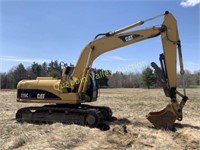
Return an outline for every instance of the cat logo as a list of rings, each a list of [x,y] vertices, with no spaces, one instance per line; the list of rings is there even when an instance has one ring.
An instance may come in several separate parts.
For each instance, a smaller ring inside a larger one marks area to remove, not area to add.
[[[128,35],[130,36],[126,36],[125,39],[126,42],[133,40],[133,35]]]
[[[124,42],[128,42],[136,39],[139,38],[143,37],[143,35],[137,34],[130,34],[132,35],[119,36],[120,39]]]
[[[42,94],[38,93],[37,95],[37,99],[45,99],[45,94]]]

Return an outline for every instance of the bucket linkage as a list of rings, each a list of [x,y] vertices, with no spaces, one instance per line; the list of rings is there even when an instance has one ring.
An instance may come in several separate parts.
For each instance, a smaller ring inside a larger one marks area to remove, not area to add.
[[[176,88],[169,88],[169,86],[167,80],[164,64],[166,64],[162,61],[164,61],[164,55],[162,54],[161,53],[160,58],[161,68],[157,66],[158,65],[154,62],[151,63],[151,65],[155,70],[158,76],[158,78],[160,82],[162,85],[164,92],[166,96],[171,98],[171,103],[166,106],[163,110],[156,112],[151,112],[146,116],[149,121],[153,124],[155,128],[160,129],[164,129],[173,130],[174,126],[174,123],[176,120],[181,121],[183,117],[182,110],[188,98],[186,95],[184,83],[184,77],[183,80],[183,85],[184,95],[177,91]],[[179,103],[176,98],[176,95],[179,95],[181,98],[182,96],[182,101]]]

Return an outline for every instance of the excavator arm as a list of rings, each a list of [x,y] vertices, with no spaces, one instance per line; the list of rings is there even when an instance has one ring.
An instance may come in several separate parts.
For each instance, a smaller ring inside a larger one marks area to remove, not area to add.
[[[163,88],[165,92],[165,95],[171,98],[171,103],[163,110],[159,112],[152,112],[147,115],[147,119],[157,128],[167,128],[172,129],[174,123],[176,119],[182,120],[182,111],[183,107],[188,99],[185,92],[185,87],[184,90],[184,95],[177,91],[176,86],[176,74],[177,48],[178,50],[180,65],[180,69],[181,75],[184,75],[184,72],[182,58],[181,45],[178,33],[177,22],[173,15],[167,11],[164,14],[148,19],[144,21],[140,21],[123,28],[115,31],[97,35],[93,41],[86,45],[81,54],[79,58],[76,66],[71,76],[74,81],[81,78],[89,78],[90,73],[92,64],[95,59],[99,56],[104,53],[115,49],[142,41],[148,39],[153,38],[160,35],[163,47],[163,54],[160,55],[161,68],[154,63],[151,64],[156,71],[163,85]],[[129,32],[123,32],[130,29],[143,24],[148,21],[150,21],[160,16],[164,16],[164,20],[161,26],[153,26],[153,27],[141,30]],[[81,95],[85,94],[87,89],[88,84],[87,80],[82,80],[78,88],[78,93]],[[176,94],[182,97],[181,103],[179,104],[176,98]]]

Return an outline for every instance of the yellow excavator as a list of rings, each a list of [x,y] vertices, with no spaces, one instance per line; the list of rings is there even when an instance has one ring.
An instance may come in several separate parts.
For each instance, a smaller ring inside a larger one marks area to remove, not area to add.
[[[34,80],[23,80],[18,83],[17,88],[17,102],[30,103],[45,103],[48,104],[40,107],[27,107],[19,109],[16,114],[16,120],[20,122],[43,123],[49,123],[60,122],[68,124],[73,124],[86,125],[90,127],[101,127],[112,118],[112,111],[109,107],[103,106],[94,106],[86,104],[81,104],[83,103],[96,101],[98,96],[98,88],[95,76],[95,72],[92,66],[93,61],[100,55],[111,50],[156,37],[161,35],[161,41],[163,48],[163,52],[159,57],[161,65],[160,68],[155,62],[151,63],[152,66],[156,71],[160,81],[162,84],[165,95],[171,99],[171,102],[162,111],[156,112],[151,112],[147,115],[147,119],[153,124],[155,128],[164,129],[173,129],[174,123],[177,120],[181,121],[183,117],[182,110],[188,98],[186,94],[183,77],[183,94],[178,91],[177,90],[176,80],[177,52],[179,57],[180,73],[184,77],[184,72],[181,48],[181,43],[178,32],[177,22],[173,15],[167,11],[165,13],[143,21],[139,21],[135,23],[117,30],[97,35],[92,41],[88,43],[82,51],[75,67],[71,67],[66,64],[62,65],[62,77],[59,79],[48,77],[38,77]],[[126,31],[162,16],[164,19],[162,25],[135,31]],[[177,95],[182,98],[181,102],[177,102]]]

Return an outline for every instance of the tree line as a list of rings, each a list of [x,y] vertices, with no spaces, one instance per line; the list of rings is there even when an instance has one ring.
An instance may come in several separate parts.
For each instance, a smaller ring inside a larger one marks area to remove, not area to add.
[[[15,67],[14,67],[6,73],[2,73],[0,74],[1,78],[1,89],[12,89],[16,88],[17,84],[20,80],[27,79],[35,79],[35,78],[40,76],[41,77],[55,77],[59,78],[61,74],[60,71],[61,71],[59,63],[56,59],[55,61],[52,61],[48,64],[45,62],[41,64],[34,62],[33,61],[32,65],[26,68],[25,68],[23,64],[21,63]]]
[[[125,74],[121,72],[117,72],[113,74],[112,75],[108,81],[108,87],[115,88],[157,88],[162,87],[162,84],[161,84],[155,71],[149,67],[147,67],[141,72],[143,73],[131,73]],[[192,87],[199,87],[200,85],[200,71],[196,71],[193,73],[187,70],[185,70],[184,81],[185,79],[185,85],[187,88]],[[183,84],[182,78],[183,77],[179,74],[177,74],[177,85],[178,87],[182,87],[182,82]]]
[[[62,70],[60,63],[56,60],[49,63],[45,62],[41,64],[34,62],[29,67],[25,68],[23,64],[21,63],[6,73],[0,73],[1,81],[1,89],[12,89],[16,88],[18,82],[23,79],[34,79],[37,77],[48,77],[61,78],[61,74]],[[102,76],[96,79],[100,88],[142,88],[156,88],[161,87],[161,84],[158,79],[157,75],[155,71],[149,67],[147,67],[140,73],[127,73],[117,72],[113,73],[108,76]],[[195,72],[192,74],[190,71],[186,70],[185,73],[185,83],[186,87],[195,86],[199,86],[200,84],[200,70]],[[102,72],[111,72],[110,70],[96,69],[95,68],[95,72],[98,74],[102,74]],[[178,74],[177,77],[177,84],[178,86],[182,85],[182,79],[180,74]],[[70,66],[74,66],[72,65],[70,64]]]

